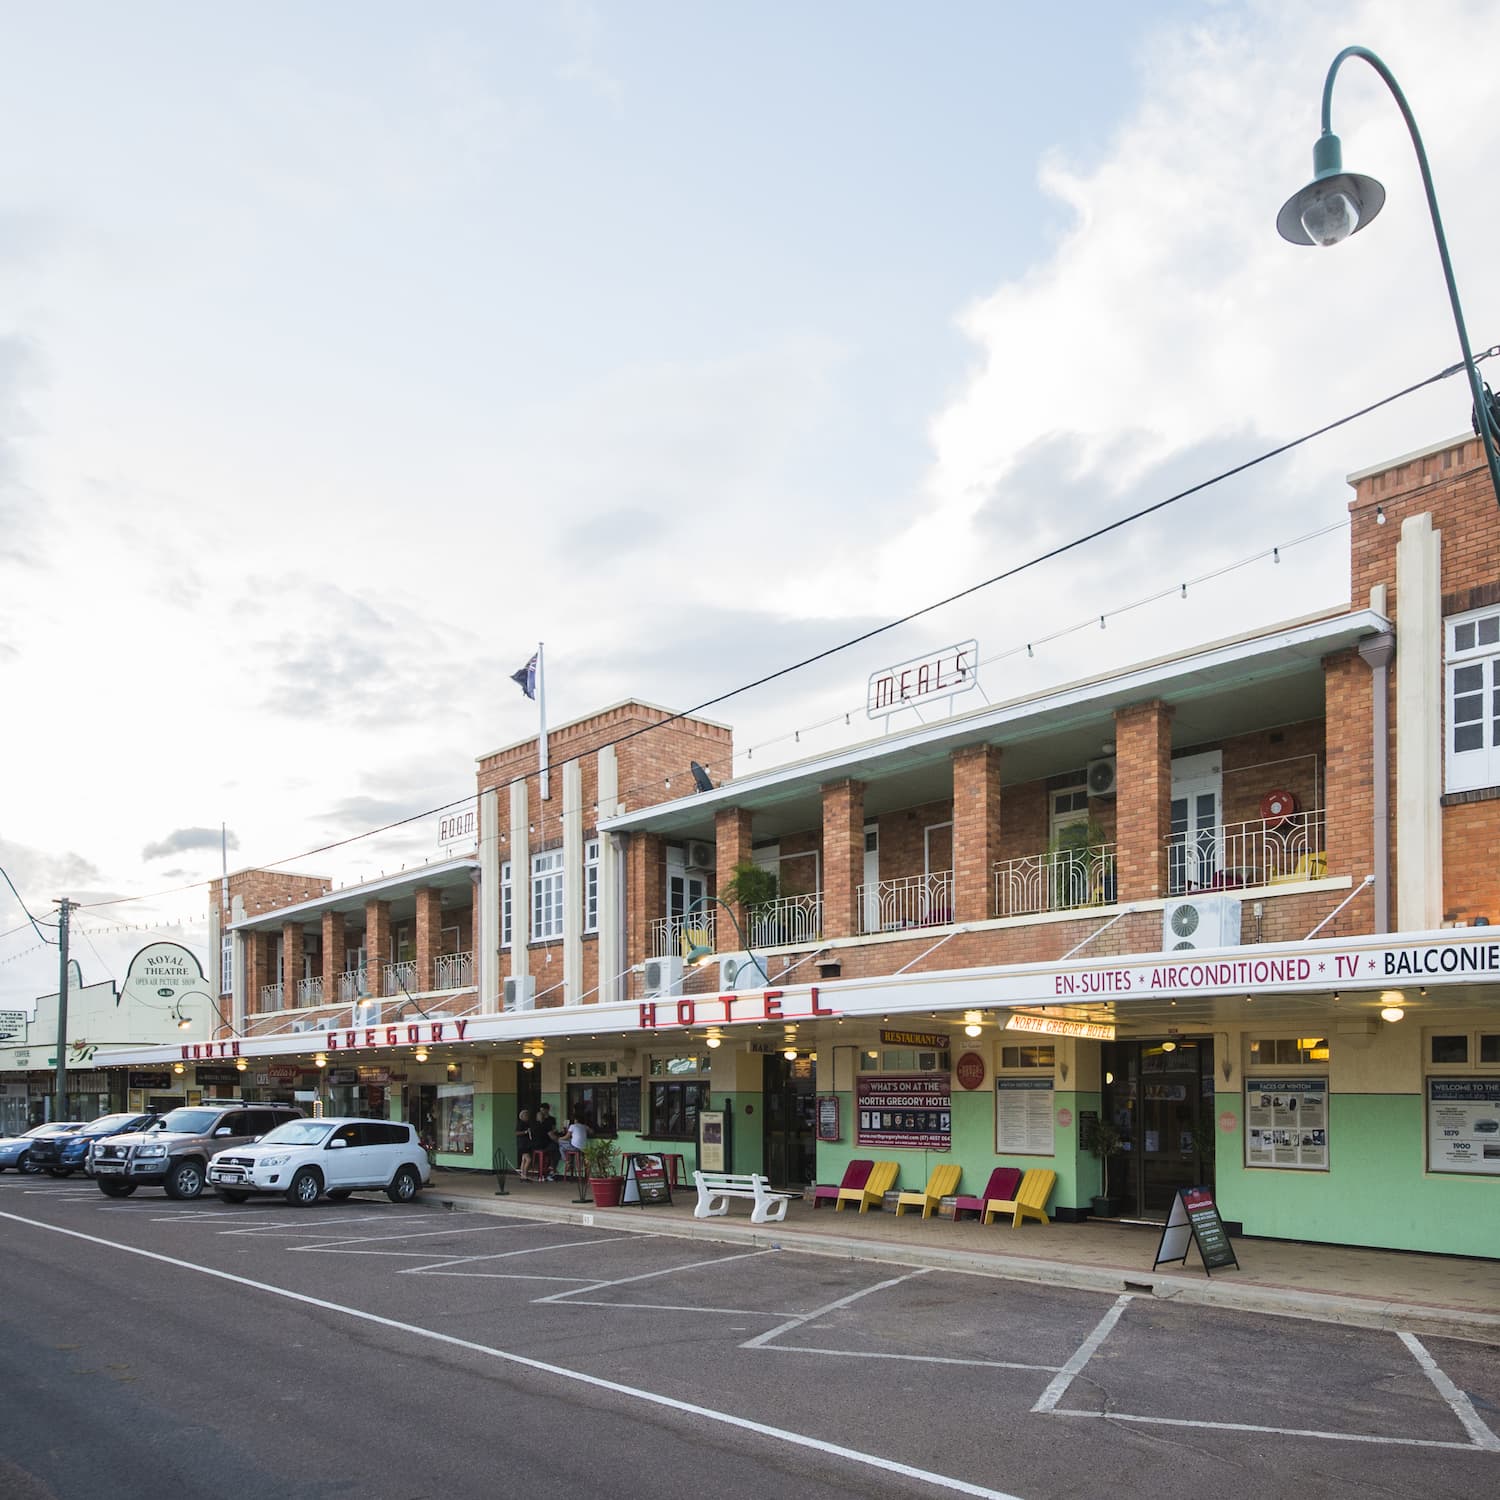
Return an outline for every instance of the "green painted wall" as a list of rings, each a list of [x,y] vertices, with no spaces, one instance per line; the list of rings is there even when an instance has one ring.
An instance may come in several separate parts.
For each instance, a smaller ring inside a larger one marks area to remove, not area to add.
[[[1216,1197],[1223,1218],[1241,1221],[1249,1235],[1372,1246],[1494,1258],[1500,1253],[1500,1186],[1495,1180],[1424,1172],[1425,1124],[1422,1095],[1332,1094],[1329,1101],[1329,1172],[1244,1168],[1242,1099],[1221,1094],[1218,1112],[1235,1116],[1236,1129],[1217,1132]]]

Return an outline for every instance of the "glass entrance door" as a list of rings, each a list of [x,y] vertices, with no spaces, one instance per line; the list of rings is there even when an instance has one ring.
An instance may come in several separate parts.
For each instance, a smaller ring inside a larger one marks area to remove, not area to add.
[[[1105,1083],[1102,1097],[1105,1114],[1117,1124],[1123,1139],[1122,1155],[1110,1163],[1110,1184],[1121,1199],[1125,1217],[1164,1218],[1179,1187],[1214,1184],[1213,1139],[1215,1110],[1212,1038],[1167,1038],[1108,1044],[1104,1049]]]
[[[790,1061],[778,1055],[764,1058],[763,1135],[764,1170],[773,1187],[803,1188],[815,1180],[815,1064],[809,1055]]]

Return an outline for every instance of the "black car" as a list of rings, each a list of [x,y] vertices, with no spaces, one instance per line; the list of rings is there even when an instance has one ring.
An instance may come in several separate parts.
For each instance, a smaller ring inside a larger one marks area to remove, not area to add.
[[[33,1171],[46,1171],[54,1177],[65,1178],[80,1169],[91,1175],[89,1161],[91,1148],[96,1140],[130,1131],[144,1129],[159,1116],[153,1112],[107,1114],[83,1125],[71,1133],[39,1138],[30,1147],[30,1161]]]

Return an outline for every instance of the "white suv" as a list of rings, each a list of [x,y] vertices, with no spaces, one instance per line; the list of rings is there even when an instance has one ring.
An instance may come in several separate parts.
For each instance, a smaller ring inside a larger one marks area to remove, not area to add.
[[[375,1120],[326,1117],[296,1120],[278,1126],[250,1145],[228,1148],[211,1157],[206,1176],[220,1198],[231,1203],[243,1202],[256,1193],[280,1193],[292,1204],[310,1207],[325,1193],[332,1200],[343,1200],[356,1190],[382,1190],[396,1203],[411,1202],[430,1180],[430,1162],[413,1125]]]

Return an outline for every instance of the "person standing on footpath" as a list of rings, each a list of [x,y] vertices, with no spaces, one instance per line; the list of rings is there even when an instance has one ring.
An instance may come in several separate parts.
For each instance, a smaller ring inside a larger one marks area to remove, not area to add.
[[[555,1181],[554,1156],[557,1148],[554,1138],[554,1122],[551,1117],[550,1106],[544,1102],[539,1108],[531,1127],[531,1143],[532,1165],[538,1181]]]

